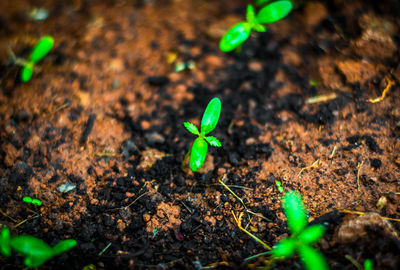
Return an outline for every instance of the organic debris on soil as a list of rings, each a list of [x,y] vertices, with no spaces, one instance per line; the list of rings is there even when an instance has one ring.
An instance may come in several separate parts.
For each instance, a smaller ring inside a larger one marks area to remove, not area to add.
[[[311,224],[325,224],[329,228],[317,246],[333,270],[354,268],[349,256],[361,264],[371,258],[375,269],[398,269],[400,263],[399,222],[394,220],[400,218],[400,105],[398,85],[400,81],[399,48],[400,4],[396,1],[295,1],[295,8],[287,18],[269,26],[267,33],[256,33],[245,42],[240,52],[225,54],[218,50],[218,40],[233,23],[242,19],[248,1],[160,1],[39,1],[49,13],[45,20],[31,22],[26,14],[33,6],[26,0],[0,2],[0,39],[3,53],[10,49],[23,58],[42,35],[53,35],[55,42],[53,49],[40,63],[40,71],[27,83],[17,82],[18,67],[10,65],[6,53],[0,54],[0,174],[0,224],[9,226],[14,234],[29,234],[42,239],[52,246],[62,239],[75,238],[78,243],[75,248],[47,262],[43,269],[64,268],[79,269],[92,264],[98,269],[122,268],[149,269],[199,269],[203,267],[248,268],[265,265],[269,256],[246,259],[267,250],[238,228],[232,215],[248,209],[243,218],[243,226],[270,246],[289,235],[275,182],[280,181],[284,190],[298,189],[304,199]],[[213,96],[222,101],[221,119],[212,134],[223,143],[220,149],[210,148],[202,169],[197,173],[180,170],[180,164],[193,138],[183,125],[186,120],[198,126],[204,109]],[[22,257],[14,256],[8,259],[0,257],[1,269],[23,268]],[[276,269],[300,268],[297,258],[275,264]],[[26,196],[39,199],[42,203],[41,207],[25,204],[21,199]],[[63,194],[56,188],[67,183],[76,187]],[[385,96],[375,104],[368,100],[380,97],[386,88]],[[222,179],[237,197],[218,182]],[[177,64],[186,68],[180,72],[173,71]]]

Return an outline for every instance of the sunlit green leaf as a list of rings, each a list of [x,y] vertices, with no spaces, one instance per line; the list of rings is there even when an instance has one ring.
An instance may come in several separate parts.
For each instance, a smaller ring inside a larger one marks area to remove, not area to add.
[[[246,21],[249,23],[255,23],[256,16],[255,14],[254,7],[252,5],[248,5],[247,7],[246,16]]]
[[[286,216],[289,229],[292,234],[296,234],[303,230],[307,224],[307,220],[306,211],[300,194],[294,191],[289,191],[283,195],[282,202],[284,212]]]
[[[321,253],[317,250],[307,245],[299,245],[297,249],[298,252],[302,262],[306,270],[329,270],[329,266],[328,266],[327,262]]]
[[[3,227],[0,232],[0,253],[7,257],[11,256],[10,237],[10,232],[9,228],[5,227]]]
[[[293,7],[293,5],[291,1],[284,0],[280,0],[269,4],[260,10],[256,16],[257,21],[258,23],[267,24],[275,22],[280,20],[289,14]]]
[[[221,108],[221,101],[217,98],[213,98],[208,104],[202,118],[201,125],[201,133],[205,135],[213,130],[217,124],[220,116]]]
[[[221,147],[221,142],[216,138],[212,136],[207,136],[206,139],[208,143],[212,146],[217,147]]]
[[[303,244],[311,244],[317,242],[322,237],[325,232],[325,228],[321,225],[314,225],[304,229],[298,236],[298,240]]]
[[[186,127],[188,131],[194,134],[199,135],[199,132],[197,127],[193,124],[189,122],[185,122],[183,123],[185,127]]]
[[[25,255],[33,256],[46,254],[47,255],[51,254],[52,255],[53,253],[51,248],[47,243],[40,239],[29,235],[23,235],[19,236],[12,237],[10,243],[11,247],[19,253]]]
[[[294,252],[295,252],[296,242],[294,239],[290,238],[284,238],[274,246],[271,252],[271,253],[274,258],[288,258],[292,256],[293,256]]]
[[[63,240],[59,242],[53,247],[53,251],[54,255],[57,255],[67,251],[76,246],[77,243],[76,240],[72,239],[66,239],[68,240]]]
[[[24,260],[24,264],[28,267],[33,268],[38,267],[44,264],[51,256],[50,257],[32,256],[27,256]]]
[[[31,78],[33,74],[33,67],[34,69],[33,63],[29,62],[26,62],[22,69],[20,76],[21,81],[24,82],[28,82]]]
[[[32,52],[30,56],[29,61],[36,63],[41,60],[44,56],[46,56],[53,46],[54,42],[54,39],[50,36],[45,36],[40,39],[35,47]]]
[[[240,22],[228,30],[222,38],[219,45],[220,49],[224,52],[228,52],[233,50],[243,43],[249,37],[251,33],[251,24],[250,24],[246,22]]]
[[[266,32],[267,30],[268,29],[264,26],[260,24],[257,24],[253,26],[253,29],[258,32]]]
[[[207,152],[208,148],[208,145],[206,141],[200,137],[197,137],[192,146],[190,157],[190,166],[191,170],[195,172],[199,170],[202,166],[206,157]]]

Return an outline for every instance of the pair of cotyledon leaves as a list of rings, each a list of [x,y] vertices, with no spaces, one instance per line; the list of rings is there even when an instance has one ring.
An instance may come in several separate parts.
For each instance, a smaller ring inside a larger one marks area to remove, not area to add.
[[[40,239],[29,235],[23,235],[11,237],[10,235],[10,231],[7,227],[3,227],[0,232],[0,253],[7,257],[11,256],[11,249],[24,256],[25,256],[24,263],[27,267],[38,267],[42,265],[47,260],[55,256],[65,252],[72,248],[76,246],[77,242],[73,239],[69,239],[58,242],[54,247],[49,246],[47,243]]]
[[[49,52],[52,48],[54,43],[54,39],[50,36],[44,36],[39,40],[37,44],[32,51],[28,60],[27,60],[23,63],[23,67],[20,76],[20,78],[22,82],[26,82],[30,80],[33,74],[35,64],[45,57]]]
[[[271,3],[264,7],[256,14],[253,5],[247,5],[246,20],[238,23],[228,30],[222,38],[219,45],[220,49],[225,52],[228,52],[233,50],[243,43],[250,35],[253,30],[260,32],[266,32],[266,27],[261,24],[269,24],[280,20],[290,13],[293,7],[292,2],[287,0],[280,0]]]
[[[304,265],[307,270],[324,270],[329,269],[328,265],[322,254],[311,246],[311,244],[318,242],[325,232],[325,228],[321,225],[315,225],[307,227],[307,217],[305,207],[300,194],[294,191],[289,191],[283,195],[282,202],[283,209],[286,217],[291,236],[283,239],[275,245],[272,251],[272,255],[274,259],[284,258],[288,258],[294,255],[295,251],[298,253]]]
[[[189,164],[192,171],[196,171],[201,168],[205,160],[208,148],[208,143],[212,146],[216,147],[220,147],[221,145],[220,141],[216,138],[212,136],[205,136],[215,128],[219,119],[221,110],[221,101],[217,98],[213,98],[207,106],[202,118],[200,132],[197,127],[193,124],[189,122],[184,122],[184,126],[192,133],[198,136],[193,143],[192,147],[190,151],[190,160]]]

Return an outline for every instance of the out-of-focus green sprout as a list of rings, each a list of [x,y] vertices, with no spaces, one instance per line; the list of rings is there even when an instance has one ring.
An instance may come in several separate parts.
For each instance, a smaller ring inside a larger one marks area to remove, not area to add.
[[[264,7],[256,14],[253,5],[247,5],[246,17],[246,21],[239,22],[228,30],[222,38],[219,45],[221,51],[228,52],[233,50],[239,46],[245,41],[247,40],[253,30],[260,32],[266,32],[266,27],[261,24],[269,24],[280,20],[290,13],[293,7],[292,1],[287,0],[281,0],[270,3]]]
[[[47,55],[52,48],[54,44],[54,39],[50,36],[45,36],[41,38],[33,49],[28,59],[24,59],[16,57],[10,49],[10,53],[12,57],[12,61],[16,64],[21,65],[22,69],[20,75],[20,80],[23,82],[28,82],[31,78],[35,69],[35,65]]]
[[[189,122],[184,122],[184,126],[188,129],[188,131],[198,136],[195,140],[191,148],[185,156],[181,166],[182,170],[190,154],[190,166],[191,170],[195,172],[199,170],[202,166],[206,157],[207,152],[208,148],[208,142],[211,146],[220,147],[221,145],[220,141],[216,138],[212,136],[205,136],[209,133],[214,129],[218,122],[220,116],[221,108],[221,101],[217,98],[213,98],[208,104],[202,118],[200,133],[195,125]]]
[[[278,181],[275,181],[276,186],[278,191],[279,191],[281,194],[284,190],[282,186],[282,183],[281,182],[277,180]]]
[[[20,77],[22,82],[26,82],[30,80],[32,76],[34,69],[35,64],[45,57],[49,52],[53,46],[54,42],[54,39],[50,36],[44,36],[39,40],[37,44],[32,51],[30,56],[29,59],[22,64],[23,66],[21,73],[21,77]]]
[[[364,270],[373,270],[373,263],[371,259],[366,259],[364,262]]]
[[[325,232],[325,228],[321,225],[315,225],[307,227],[307,217],[305,207],[300,194],[294,191],[289,191],[283,195],[282,202],[283,209],[286,217],[291,236],[283,239],[274,246],[271,252],[272,258],[275,260],[288,258],[292,256],[297,252],[304,266],[308,270],[326,270],[330,268],[322,254],[311,246],[311,244],[318,242]]]
[[[41,201],[37,199],[33,199],[30,197],[24,197],[23,200],[24,202],[35,205],[36,206],[41,206],[42,204],[42,202]]]
[[[76,246],[77,242],[73,239],[69,239],[58,242],[54,247],[50,246],[42,240],[38,238],[29,235],[25,235],[10,237],[10,232],[7,227],[3,227],[0,233],[0,253],[7,257],[11,257],[11,250],[13,250],[21,255],[25,256],[24,263],[27,267],[38,267],[45,263],[48,260],[55,256],[65,252]]]

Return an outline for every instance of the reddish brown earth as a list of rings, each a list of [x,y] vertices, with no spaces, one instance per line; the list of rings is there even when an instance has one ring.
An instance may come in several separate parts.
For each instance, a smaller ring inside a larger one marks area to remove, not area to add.
[[[287,18],[268,27],[268,33],[254,33],[238,53],[222,53],[218,48],[218,39],[231,25],[243,18],[247,1],[176,0],[132,1],[19,1],[0,1],[0,126],[0,224],[9,226],[14,234],[31,234],[53,245],[64,238],[76,239],[78,244],[74,249],[47,262],[42,269],[64,268],[79,269],[91,264],[96,268],[174,269],[255,268],[267,264],[269,256],[245,259],[267,250],[237,227],[232,216],[244,211],[244,205],[217,181],[223,179],[251,211],[260,216],[245,214],[241,224],[270,246],[289,235],[275,181],[280,180],[285,190],[297,189],[303,196],[312,223],[326,224],[328,229],[324,237],[316,246],[324,255],[332,269],[356,269],[346,254],[362,265],[365,259],[371,259],[375,269],[398,269],[400,265],[399,221],[400,213],[400,112],[399,87],[400,5],[396,0],[376,1],[295,1],[295,8]],[[194,137],[181,125],[185,120],[198,124],[208,101],[217,96],[222,100],[222,116],[212,135],[222,140],[222,149],[210,148],[204,167],[197,173],[180,170],[180,164]],[[38,65],[41,70],[27,83],[18,82],[19,67],[9,63],[8,48],[24,58],[40,37],[48,34],[55,38],[55,48]],[[43,21],[30,21],[26,14],[35,6],[48,9],[49,17]],[[14,256],[8,259],[0,257],[1,269],[23,268],[22,257]],[[274,269],[301,269],[299,258],[274,264]],[[22,203],[23,196],[36,197],[44,203],[39,209]],[[194,68],[175,73],[174,65],[187,62],[195,63]],[[56,188],[67,181],[77,188],[63,195]],[[382,101],[374,104],[368,100],[378,98],[389,83],[389,91]],[[348,211],[368,213],[360,215]]]

